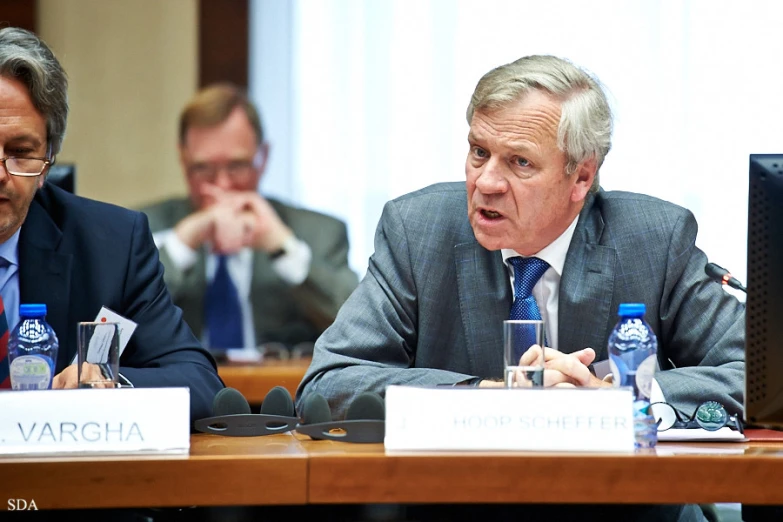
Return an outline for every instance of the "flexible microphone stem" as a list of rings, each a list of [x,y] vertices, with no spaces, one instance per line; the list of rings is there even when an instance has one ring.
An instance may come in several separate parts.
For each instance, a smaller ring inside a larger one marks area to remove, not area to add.
[[[726,285],[741,291],[747,294],[747,290],[743,284],[737,279],[726,269],[714,263],[708,263],[705,267],[705,272],[711,279],[724,285]]]

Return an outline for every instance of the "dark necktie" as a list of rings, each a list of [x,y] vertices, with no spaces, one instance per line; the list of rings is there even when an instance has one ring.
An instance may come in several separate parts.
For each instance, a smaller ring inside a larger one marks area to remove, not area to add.
[[[226,256],[217,256],[218,262],[214,277],[207,290],[205,297],[205,315],[210,349],[244,348],[242,313],[237,289],[228,271]]]
[[[4,304],[1,295],[0,297],[0,379],[0,389],[11,388],[10,377],[10,371],[7,348],[9,336],[9,330],[6,317]]]
[[[533,257],[528,258],[518,257],[512,257],[507,260],[514,267],[514,288],[515,296],[509,315],[509,319],[514,320],[538,320],[542,319],[541,314],[532,292],[533,288],[550,266],[546,261]],[[532,344],[532,341],[525,344]],[[516,354],[519,357],[523,354]]]
[[[535,285],[549,267],[547,262],[535,257],[526,258],[520,257],[512,257],[507,260],[514,267],[514,284],[515,298],[509,315],[509,319],[516,320],[523,320],[542,319],[537,303],[532,295],[532,291]]]

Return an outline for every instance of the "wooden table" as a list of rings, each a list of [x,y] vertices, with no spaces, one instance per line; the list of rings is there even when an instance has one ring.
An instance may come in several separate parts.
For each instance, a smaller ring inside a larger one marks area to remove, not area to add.
[[[190,456],[152,456],[0,458],[0,481],[3,498],[35,500],[38,509],[141,507],[168,507],[279,504],[306,504],[307,472],[307,457],[300,443],[290,433],[263,437],[231,438],[212,435],[193,435]]]
[[[284,360],[271,360],[255,364],[223,364],[218,367],[219,374],[227,387],[235,388],[243,394],[250,404],[260,404],[268,392],[275,386],[283,386],[294,396],[297,388],[310,364],[310,358],[306,359]]]
[[[653,453],[630,455],[595,454],[505,453],[386,453],[382,444],[356,444],[328,441],[313,441],[299,434],[238,438],[199,434],[192,436],[191,455],[146,457],[0,458],[2,489],[7,498],[35,499],[38,509],[79,508],[253,505],[275,504],[456,503],[692,503],[725,502],[783,505],[783,489],[779,485],[783,472],[783,443],[661,444]],[[507,487],[513,476],[514,488]]]
[[[779,486],[783,471],[783,443],[661,443],[652,453],[626,455],[570,453],[566,454],[513,452],[433,453],[386,453],[382,444],[363,445],[328,441],[306,441],[302,443],[309,457],[308,502],[313,503],[683,503],[702,503],[725,502],[755,504],[783,504],[783,489]],[[508,487],[513,476],[514,487]]]

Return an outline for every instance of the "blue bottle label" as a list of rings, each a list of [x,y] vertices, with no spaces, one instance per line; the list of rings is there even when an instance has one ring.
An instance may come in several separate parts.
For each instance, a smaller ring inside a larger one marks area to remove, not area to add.
[[[52,378],[52,370],[47,357],[36,355],[23,355],[15,358],[10,365],[10,377],[13,390],[41,390],[50,389]]]

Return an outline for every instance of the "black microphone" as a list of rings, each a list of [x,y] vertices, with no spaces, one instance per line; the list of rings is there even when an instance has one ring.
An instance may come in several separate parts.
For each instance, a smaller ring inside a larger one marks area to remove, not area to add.
[[[249,404],[238,390],[231,388],[224,388],[217,393],[213,402],[213,417],[197,420],[194,424],[195,429],[201,432],[229,436],[261,436],[288,432],[296,427],[298,419],[295,415],[294,405],[290,393],[283,387],[277,386],[268,392],[263,401],[259,414],[252,414]]]
[[[709,262],[705,267],[705,273],[712,279],[724,285],[727,285],[743,292],[747,294],[747,290],[739,280],[732,276],[732,274],[726,269],[714,263]]]
[[[332,421],[330,408],[326,399],[318,394],[313,394],[305,399],[302,409],[302,422],[296,426],[296,431],[317,440],[325,439],[337,441],[360,443],[374,443],[383,442],[385,434],[385,403],[379,394],[371,392],[364,392],[356,397],[347,410],[345,421]]]

